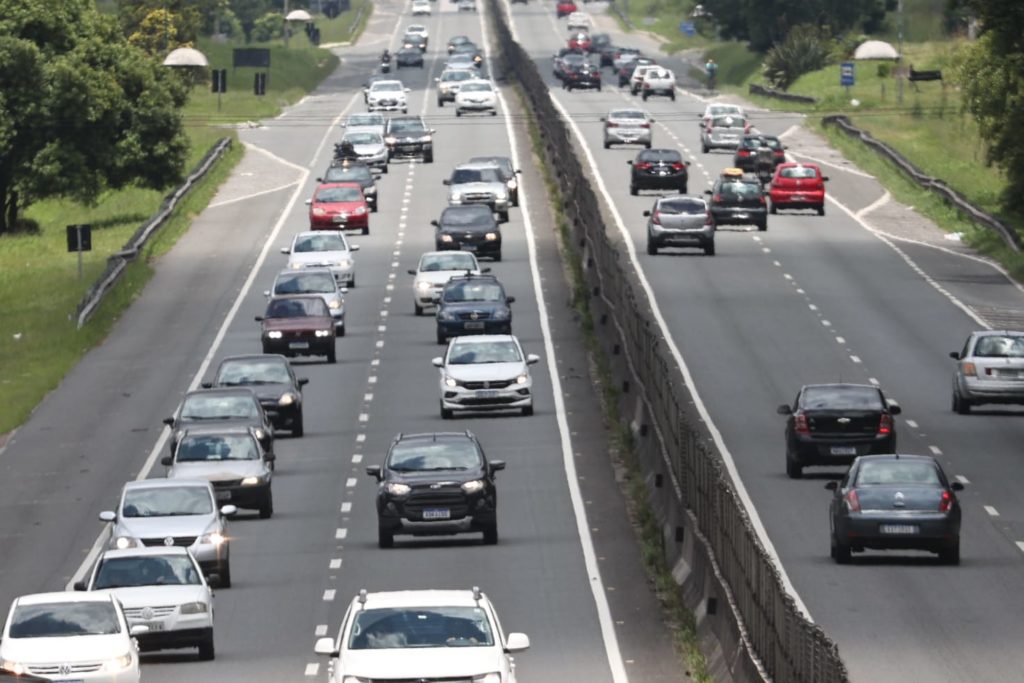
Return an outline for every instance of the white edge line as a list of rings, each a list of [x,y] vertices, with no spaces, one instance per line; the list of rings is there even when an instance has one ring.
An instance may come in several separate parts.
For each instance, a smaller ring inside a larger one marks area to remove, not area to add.
[[[530,215],[527,193],[521,188],[520,207],[528,249],[532,282],[551,380],[552,392],[560,438],[562,458],[586,570],[598,617],[606,654],[613,681],[625,683],[628,679],[607,597],[597,561],[575,465],[572,445],[556,358],[537,260],[537,249],[534,229]],[[517,138],[503,94],[499,88],[498,95],[502,102],[502,116],[511,146],[511,155],[515,167],[522,167],[519,159]],[[502,0],[513,37],[518,43],[517,31],[511,19],[512,13],[508,0]],[[494,45],[481,12],[480,25],[486,43]],[[494,73],[488,56],[488,72]]]
[[[883,194],[883,195],[866,207],[859,210],[854,214],[858,217],[861,218],[874,211],[887,203],[891,200],[891,194],[887,189]]]

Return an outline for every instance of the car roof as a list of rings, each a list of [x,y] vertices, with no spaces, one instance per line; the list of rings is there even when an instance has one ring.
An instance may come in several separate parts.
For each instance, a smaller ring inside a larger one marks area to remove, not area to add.
[[[471,158],[469,163],[480,163],[489,162],[497,164],[506,162],[511,163],[511,159],[506,156],[477,156]]]
[[[460,432],[433,432],[411,433],[410,434],[400,433],[394,438],[393,442],[412,440],[433,441],[440,439],[467,439],[476,440],[474,435],[468,430]]]
[[[185,437],[191,435],[201,436],[206,435],[245,435],[252,436],[251,427],[244,424],[221,424],[204,424],[190,425],[184,429],[178,442],[184,441]],[[237,418],[241,420],[245,418]]]
[[[473,274],[451,277],[446,284],[450,284],[455,282],[474,281],[491,281],[497,284],[501,284],[497,277],[492,274],[480,273],[482,274]]]
[[[30,594],[19,596],[15,600],[19,606],[26,605],[55,603],[110,602],[114,601],[113,595],[105,591],[67,591],[65,592],[51,592]]]
[[[611,109],[606,116],[613,117],[621,115],[628,113],[637,113],[641,114],[645,117],[649,117],[648,112],[644,110],[636,108],[620,108],[616,109]]]
[[[301,238],[325,235],[337,235],[342,237],[346,237],[344,231],[338,230],[317,230],[313,231],[304,231],[297,233],[293,239],[293,242]],[[264,354],[267,355],[276,355],[274,354]],[[259,354],[250,354],[253,355],[261,355]]]
[[[887,461],[892,461],[907,460],[921,462],[926,461],[934,464],[941,469],[941,465],[936,458],[930,455],[908,454],[898,453],[900,454],[881,454],[863,455],[856,458],[855,463]]]
[[[972,333],[972,335],[976,337],[991,336],[1024,336],[1024,331],[1016,330],[980,330]]]
[[[486,161],[472,162],[473,161],[456,165],[453,170],[471,170],[494,169],[499,168],[495,162],[491,161]]]
[[[803,385],[802,390],[814,388],[833,388],[846,389],[850,388],[865,389],[871,389],[880,391],[879,387],[872,384],[850,383],[821,383],[817,384],[809,384]]]
[[[464,606],[471,607],[478,606],[472,590],[408,590],[406,591],[397,591],[366,593],[364,609],[414,607]],[[486,596],[481,593],[481,599],[486,601]],[[353,602],[358,602],[360,598],[356,597]]]
[[[509,341],[518,342],[517,338],[513,335],[509,334],[494,334],[492,335],[466,335],[454,337],[453,340],[461,340],[467,343],[489,343],[505,341]]]
[[[209,480],[201,479],[173,479],[155,478],[126,482],[123,486],[124,491],[143,489],[178,488],[185,486],[192,486],[212,489],[212,484]]]
[[[297,299],[323,300],[320,294],[306,293],[298,293],[296,294],[281,294],[270,297],[268,301],[273,301]],[[307,273],[312,271],[321,272],[325,271],[325,269],[319,268],[306,268],[299,271],[290,270],[282,272],[300,272]],[[237,387],[241,389],[246,387]]]
[[[122,549],[111,549],[104,552],[102,558],[114,558],[144,556],[156,556],[165,555],[188,556],[189,552],[187,548],[179,546],[155,546],[151,547],[142,547]]]

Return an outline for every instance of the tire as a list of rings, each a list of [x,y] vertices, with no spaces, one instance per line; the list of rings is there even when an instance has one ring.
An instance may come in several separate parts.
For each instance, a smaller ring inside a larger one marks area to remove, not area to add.
[[[351,288],[356,288],[356,279],[353,275],[353,277],[350,281],[348,286],[351,290]]]
[[[792,479],[798,479],[802,478],[802,466],[787,453],[786,460],[786,472],[788,477]]]
[[[337,360],[336,349],[332,346],[328,351],[326,355],[327,361],[330,364],[336,364]]]
[[[382,168],[382,174],[388,174],[389,170],[389,168],[387,164],[385,164]],[[375,211],[377,210],[375,209],[374,209]]]
[[[825,214],[825,208],[824,203],[817,208],[817,212],[819,216],[824,216]]]
[[[346,327],[343,323],[342,326],[337,330],[336,335],[336,336],[340,337],[344,337],[346,334]]]
[[[850,545],[839,544],[833,535],[831,545],[831,555],[836,564],[848,564],[851,562],[852,556]]]
[[[200,661],[211,661],[215,659],[215,650],[213,637],[212,634],[209,638],[198,643],[198,657]]]
[[[291,431],[291,435],[294,437],[302,437],[304,434],[304,421],[303,414],[300,409],[297,418],[293,424]]]
[[[961,415],[966,415],[971,413],[971,404],[969,400],[963,398],[955,389],[953,395],[952,407],[953,411]]]
[[[770,214],[775,215],[777,215],[777,206],[776,206],[773,201],[770,205],[769,210]]]
[[[486,545],[497,545],[499,538],[497,524],[495,521],[495,523],[484,528],[483,533],[483,543]]]
[[[702,153],[706,154],[709,153],[710,149],[708,146],[702,143]]]
[[[418,304],[414,302],[414,315],[418,316],[422,316],[424,313],[424,308],[422,307]]]
[[[491,110],[490,115],[493,117],[497,115],[497,114],[496,110]]]
[[[658,255],[658,248],[656,244],[649,238],[648,238],[646,246],[646,251],[648,255]]]
[[[259,508],[259,517],[262,519],[268,519],[272,517],[274,509],[273,504],[272,492],[268,492],[267,500],[263,507]]]
[[[423,163],[433,163],[433,155],[432,153],[428,155],[423,156]]]
[[[499,250],[493,257],[494,262],[501,262],[502,260],[502,254]]]
[[[499,218],[500,222],[505,223],[509,222],[509,212],[507,211],[501,211],[503,212],[499,212]]]
[[[445,334],[441,331],[437,331],[436,336],[437,345],[438,344],[442,345],[447,343],[447,338]]]
[[[679,193],[682,194],[687,194],[688,189],[688,185],[687,183],[683,183],[680,187],[679,189]]]
[[[460,117],[462,116],[462,112],[460,109],[456,109],[456,117]]]
[[[532,405],[532,404],[529,406],[523,407],[522,410],[522,415],[525,416],[532,416],[534,413],[534,409]]]
[[[767,231],[768,227],[767,224],[767,220],[764,220],[764,221],[757,224],[757,227],[759,231]]]
[[[674,91],[673,90],[670,94],[670,100],[674,102],[676,99],[676,95]]]
[[[514,207],[518,207],[519,205],[518,190],[516,190],[512,197],[511,205]]]
[[[439,108],[443,108],[444,106],[444,100],[440,98],[438,98],[437,101],[437,105]]]
[[[638,195],[638,188],[633,184],[631,184],[629,190],[631,195],[635,196]]]
[[[953,545],[944,548],[940,548],[938,552],[940,563],[951,565],[960,565],[960,547],[959,538],[957,538]]]
[[[217,569],[217,573],[220,579],[219,588],[230,588],[232,582],[231,578],[230,561],[228,560],[218,565]]]
[[[377,213],[378,211],[378,206],[375,202],[371,208],[371,212],[373,213]],[[385,166],[383,171],[381,172],[385,173],[387,172],[386,168],[388,168]]]
[[[716,252],[715,248],[715,244],[713,241],[704,247],[704,252],[706,256],[714,256]]]
[[[611,144],[609,141],[605,140],[604,143],[604,149],[609,149],[611,148]]]
[[[394,534],[379,527],[378,530],[378,544],[379,548],[386,549],[392,548],[394,544]]]
[[[649,96],[648,95],[645,91],[642,96],[642,100],[646,102],[647,101]]]
[[[651,149],[651,142],[648,142],[644,144],[646,149]]]
[[[442,403],[439,410],[442,420],[449,420],[453,418],[454,414],[453,410],[445,408]]]
[[[361,233],[363,235],[368,235],[370,231],[368,224],[367,226],[363,227]]]

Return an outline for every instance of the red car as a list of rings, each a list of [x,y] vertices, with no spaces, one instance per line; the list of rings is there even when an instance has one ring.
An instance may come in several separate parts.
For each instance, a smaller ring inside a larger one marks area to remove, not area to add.
[[[560,0],[556,6],[556,13],[558,19],[577,11],[577,5],[570,0]]]
[[[261,334],[263,353],[291,356],[324,355],[331,364],[336,363],[336,328],[327,305],[319,294],[274,297],[269,301],[264,315],[255,317],[256,321],[261,323]]]
[[[369,234],[369,207],[366,201],[360,184],[351,182],[325,183],[318,186],[312,198],[305,203],[310,206],[309,217],[311,230],[329,229],[334,230],[360,229],[363,235]]]
[[[816,209],[819,215],[825,215],[825,182],[830,179],[822,174],[820,168],[815,164],[803,164],[786,162],[776,167],[771,183],[769,194],[771,202],[770,213],[775,214],[778,209]]]
[[[571,37],[568,42],[568,48],[575,50],[589,51],[591,44],[591,39],[589,35],[583,32],[579,32]]]

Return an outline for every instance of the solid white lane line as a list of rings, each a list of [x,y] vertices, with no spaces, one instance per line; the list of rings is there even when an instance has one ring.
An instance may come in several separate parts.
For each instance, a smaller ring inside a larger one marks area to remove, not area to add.
[[[989,516],[996,517],[1000,516],[999,513],[995,507],[988,505],[984,505],[983,507],[986,512]]]

